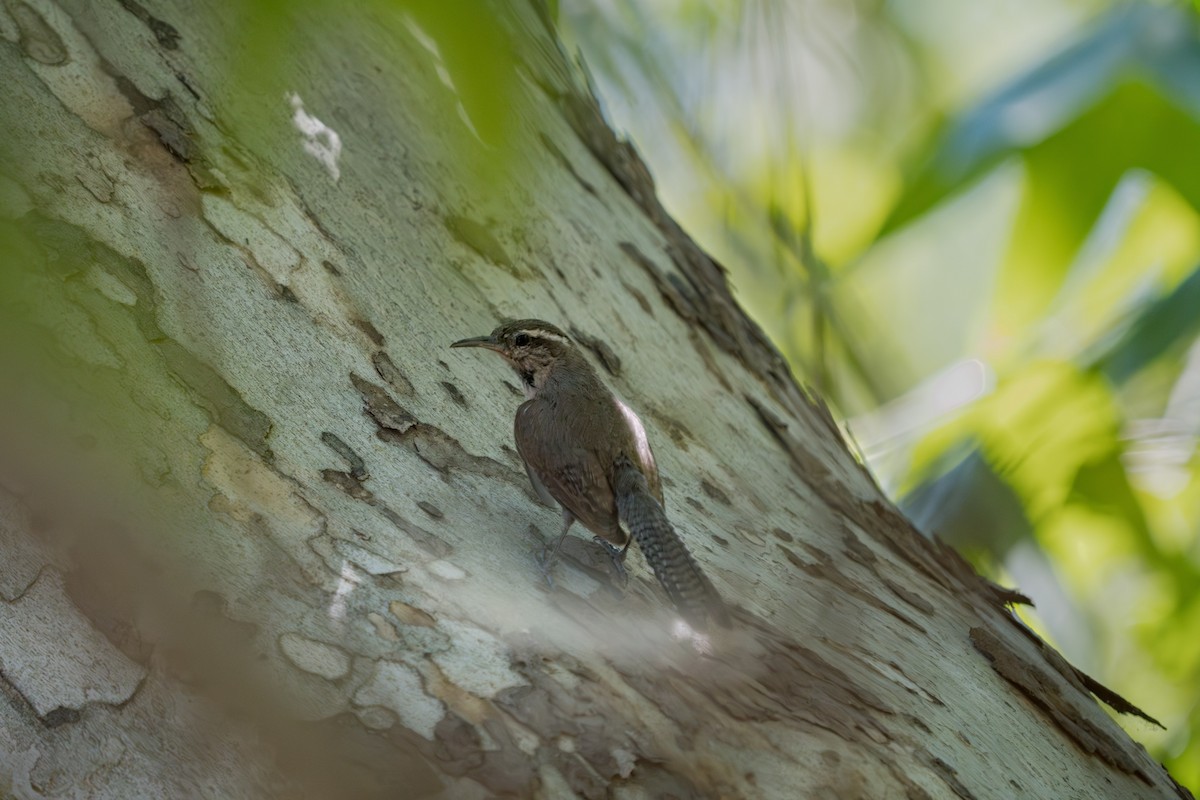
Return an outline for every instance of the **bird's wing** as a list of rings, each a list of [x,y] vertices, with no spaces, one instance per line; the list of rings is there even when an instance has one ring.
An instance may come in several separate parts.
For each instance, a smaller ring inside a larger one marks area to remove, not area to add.
[[[539,478],[537,474],[527,461],[524,460],[524,455],[522,457],[526,471],[535,492],[541,500],[552,507],[558,505],[558,501],[554,498]]]
[[[644,426],[640,418],[630,407],[614,395],[613,402],[622,417],[634,444],[635,450],[628,456],[636,458],[641,472],[646,478],[650,491],[658,502],[663,506],[664,502],[659,474]]]
[[[536,398],[523,403],[517,411],[514,426],[514,436],[517,449],[536,488],[539,484],[555,500],[589,530],[619,545],[626,539],[618,524],[615,500],[609,481],[608,472],[594,453],[571,444],[570,439],[556,421],[550,407]]]

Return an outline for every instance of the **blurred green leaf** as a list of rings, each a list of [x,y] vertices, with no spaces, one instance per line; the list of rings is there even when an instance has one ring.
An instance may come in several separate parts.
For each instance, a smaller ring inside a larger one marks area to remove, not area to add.
[[[958,462],[948,469],[940,462],[931,471],[938,476],[919,485],[902,499],[900,507],[919,529],[929,535],[936,535],[956,548],[995,565],[1001,562],[1006,553],[1018,542],[1029,538],[1032,532],[1022,501],[1007,482],[996,473],[973,442],[968,441],[952,452],[960,456]],[[964,448],[969,451],[962,457]]]
[[[1200,140],[1200,121],[1165,98],[1157,89],[1135,81],[1119,85],[1106,98],[1046,140],[1024,151],[1025,190],[992,305],[1001,333],[1014,331],[1034,321],[1045,309],[1089,233],[1093,230],[1121,177],[1136,168],[1161,176],[1195,208],[1200,208],[1200,161],[1190,155],[1191,145]]]
[[[1113,383],[1123,383],[1164,354],[1195,338],[1200,332],[1200,265],[1171,292],[1144,308],[1124,333],[1104,352],[1097,357],[1096,365]]]
[[[517,58],[513,43],[495,14],[479,3],[460,0],[401,0],[397,6],[407,12],[436,43],[439,54],[468,117],[484,142],[493,146],[508,144],[518,129],[521,118],[515,112],[521,104],[519,94],[521,83],[516,70]]]
[[[917,171],[883,229],[883,235],[903,225],[968,184],[1011,153],[1023,151],[1049,138],[1118,86],[1132,79],[1155,85],[1174,102],[1190,112],[1200,114],[1200,88],[1193,78],[1200,55],[1195,16],[1178,7],[1132,3],[1121,5],[1096,25],[1091,32],[947,123],[941,135],[933,137]]]

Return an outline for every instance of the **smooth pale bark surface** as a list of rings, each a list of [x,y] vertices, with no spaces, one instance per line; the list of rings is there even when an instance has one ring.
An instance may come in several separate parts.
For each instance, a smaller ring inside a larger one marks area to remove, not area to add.
[[[19,420],[9,384],[0,504],[0,793],[17,797],[445,796],[627,797],[1112,798],[1188,796],[1102,711],[1073,670],[1009,620],[1004,594],[978,578],[953,554],[917,536],[848,453],[826,411],[805,400],[775,352],[734,304],[722,274],[663,213],[637,155],[614,139],[536,5],[479,6],[483,29],[503,31],[514,58],[494,61],[507,115],[498,123],[447,24],[426,2],[404,8],[305,6],[269,27],[215,3],[15,0],[0,5],[0,101],[6,123],[0,189],[6,288],[40,324],[60,399]],[[557,528],[558,512],[537,503],[511,444],[516,382],[497,358],[445,349],[452,339],[485,333],[503,316],[538,316],[569,328],[647,425],[663,474],[669,514],[737,616],[735,630],[681,638],[669,606],[638,554],[624,592],[609,579],[606,556],[581,537],[571,541],[550,590],[532,556]],[[51,425],[79,452],[36,446]],[[263,46],[258,34],[286,28],[286,47]]]

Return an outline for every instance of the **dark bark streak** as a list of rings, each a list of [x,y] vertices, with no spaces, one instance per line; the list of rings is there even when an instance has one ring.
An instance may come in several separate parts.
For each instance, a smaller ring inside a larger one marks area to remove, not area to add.
[[[120,4],[130,13],[149,28],[159,45],[165,49],[170,50],[176,50],[182,37],[175,27],[151,15],[147,9],[134,0],[119,0]]]
[[[443,558],[453,553],[453,547],[439,536],[409,521],[381,500],[358,480],[348,473],[327,469],[321,472],[323,480],[342,491],[353,499],[363,501],[378,511],[399,530],[425,551],[435,558]]]
[[[970,629],[971,643],[990,663],[994,671],[1021,693],[1052,723],[1083,751],[1153,787],[1161,786],[1153,776],[1160,776],[1171,783],[1176,796],[1185,800],[1191,800],[1191,794],[1168,777],[1143,749],[1134,745],[1125,737],[1111,732],[1106,717],[1092,704],[1084,705],[1087,687],[1076,670],[1045,644],[1031,635],[1029,641],[1041,652],[1042,658],[1032,659],[1019,651],[1018,647],[988,628],[980,626]],[[1154,720],[1122,700],[1126,709],[1156,724]]]

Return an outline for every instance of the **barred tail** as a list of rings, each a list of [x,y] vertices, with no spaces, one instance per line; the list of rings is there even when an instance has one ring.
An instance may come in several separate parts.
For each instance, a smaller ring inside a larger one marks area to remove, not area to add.
[[[662,507],[649,490],[645,477],[641,471],[630,465],[619,470],[614,485],[619,518],[626,525],[657,578],[676,607],[692,626],[702,629],[707,618],[711,616],[725,628],[731,625],[728,611],[712,584],[700,569],[669,522]]]

